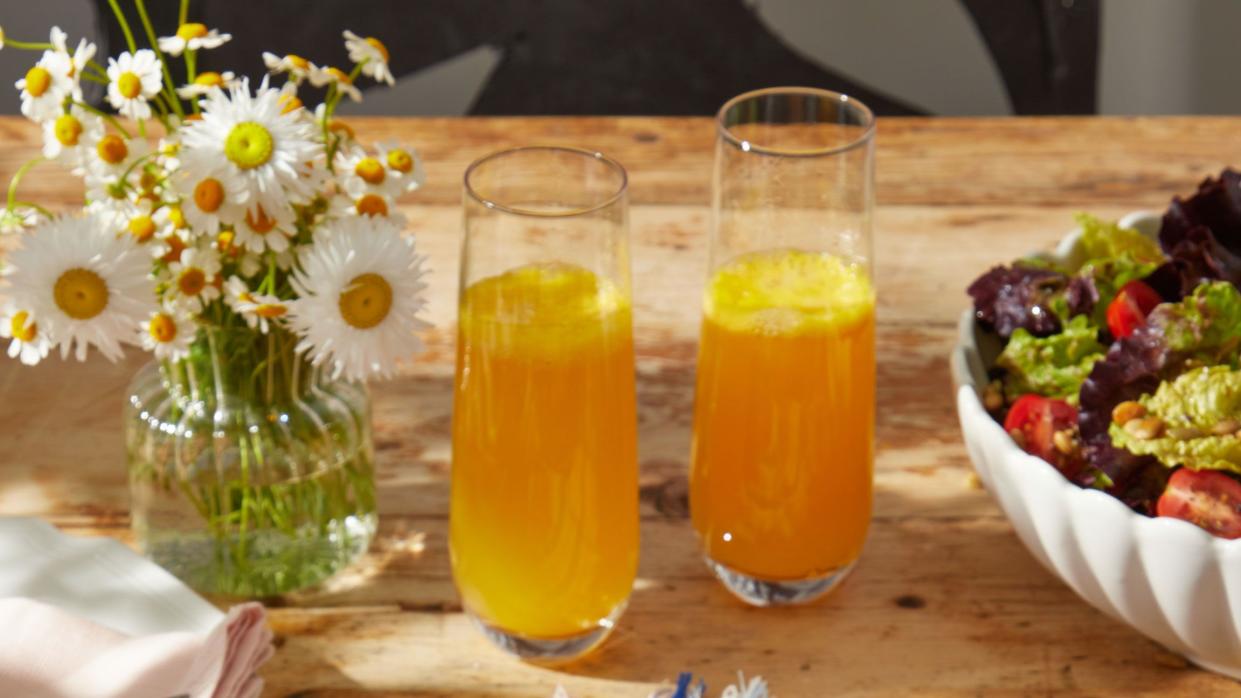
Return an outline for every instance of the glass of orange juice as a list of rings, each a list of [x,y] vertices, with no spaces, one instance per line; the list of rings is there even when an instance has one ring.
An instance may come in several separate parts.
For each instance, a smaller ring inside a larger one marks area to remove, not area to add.
[[[765,606],[807,602],[830,591],[851,571],[862,550],[871,518],[875,400],[875,295],[872,284],[873,116],[864,104],[839,93],[807,88],[774,88],[739,95],[718,112],[709,275],[705,291],[697,377],[690,487],[691,515],[709,565],[728,589],[748,603]]]
[[[605,639],[625,607],[636,573],[639,543],[635,389],[625,172],[619,164],[595,152],[555,147],[525,147],[493,154],[473,163],[465,174],[465,229],[460,284],[451,488],[450,547],[454,578],[466,610],[496,645],[527,660],[545,663],[565,662],[586,654]]]

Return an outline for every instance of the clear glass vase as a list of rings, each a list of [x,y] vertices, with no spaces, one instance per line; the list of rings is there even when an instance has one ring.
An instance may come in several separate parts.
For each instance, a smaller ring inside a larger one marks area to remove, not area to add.
[[[280,594],[317,584],[365,552],[377,526],[369,397],[364,385],[330,378],[294,352],[296,338],[277,328],[265,335],[244,329],[200,331],[187,359],[148,363],[130,383],[124,417],[134,533],[143,553],[200,592],[227,596],[260,597]]]

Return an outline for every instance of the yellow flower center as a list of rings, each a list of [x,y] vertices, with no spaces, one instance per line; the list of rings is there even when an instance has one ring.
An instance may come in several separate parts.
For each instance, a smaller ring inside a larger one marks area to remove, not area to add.
[[[117,87],[120,94],[127,99],[134,99],[138,97],[141,92],[142,86],[141,80],[138,75],[132,72],[124,72],[117,78]]]
[[[217,248],[221,253],[230,254],[235,234],[232,230],[222,230],[217,236]]]
[[[51,82],[51,74],[45,68],[38,66],[34,66],[26,73],[25,80],[25,89],[31,96],[37,98],[42,96],[49,89]]]
[[[186,23],[180,25],[176,32],[176,36],[181,39],[187,41],[192,39],[204,37],[208,35],[208,29],[203,23]]]
[[[372,273],[367,273],[354,278],[347,289],[339,296],[339,309],[344,320],[350,325],[359,329],[370,329],[382,323],[389,313],[392,305],[393,293],[391,286],[382,276]]]
[[[195,205],[203,212],[210,213],[217,211],[224,201],[224,191],[221,183],[216,178],[206,178],[198,183],[195,187],[193,195]]]
[[[329,67],[325,70],[333,79],[335,81],[342,84],[352,84],[351,78],[344,72],[340,69],[335,67]]]
[[[225,84],[223,77],[220,73],[212,71],[206,71],[198,75],[194,80],[195,85],[210,87],[221,87]]]
[[[63,145],[71,147],[77,145],[83,130],[83,126],[78,118],[70,114],[63,114],[56,119],[53,125],[53,133],[58,142]]]
[[[227,136],[224,149],[226,157],[238,167],[244,170],[255,168],[265,164],[269,161],[273,151],[274,143],[271,133],[261,124],[254,122],[242,122],[235,125]]]
[[[285,61],[296,69],[298,70],[305,71],[309,69],[309,62],[304,58],[299,55],[293,54],[289,54],[285,56]]]
[[[404,150],[399,149],[395,149],[387,152],[387,163],[390,168],[397,171],[408,174],[413,168],[413,159],[410,153]]]
[[[271,231],[276,225],[275,219],[268,216],[262,206],[258,205],[256,210],[248,210],[245,217],[246,224],[257,234],[264,235]]]
[[[180,229],[186,228],[187,224],[183,213],[180,206],[169,206],[168,213],[169,220],[175,228]]]
[[[128,156],[128,147],[123,139],[119,136],[115,134],[108,134],[99,140],[96,149],[101,160],[108,164],[117,165],[125,161]]]
[[[179,291],[186,296],[196,296],[204,290],[207,280],[205,274],[201,269],[190,267],[182,271],[178,277],[177,284]]]
[[[375,49],[381,56],[384,63],[388,63],[390,59],[390,55],[388,50],[382,41],[374,37],[365,37],[365,42]]]
[[[272,319],[282,317],[288,312],[286,306],[275,304],[262,304],[255,307],[254,314],[260,317]]]
[[[388,207],[385,200],[381,196],[373,194],[366,194],[357,200],[355,207],[357,212],[362,215],[372,216],[388,216]]]
[[[149,171],[144,170],[140,176],[139,181],[140,188],[144,192],[153,192],[159,181],[156,175]]]
[[[72,268],[61,274],[54,284],[53,294],[55,303],[65,314],[76,320],[88,320],[100,314],[108,306],[109,292],[107,285],[97,273],[88,269]]]
[[[385,172],[383,166],[377,159],[370,157],[365,157],[358,161],[355,167],[355,174],[368,184],[375,185],[382,184],[385,178]]]
[[[11,337],[22,342],[33,342],[37,336],[37,324],[32,322],[28,324],[29,317],[29,313],[25,311],[17,311],[11,319]]]
[[[282,113],[287,114],[303,107],[303,102],[295,95],[291,93],[280,94],[277,101],[282,104]]]
[[[156,231],[156,225],[150,216],[144,215],[139,215],[130,220],[127,227],[130,234],[140,243],[148,242],[154,235]]]
[[[169,315],[165,313],[158,313],[151,318],[148,327],[148,332],[152,338],[161,343],[167,343],[172,341],[176,338],[178,331],[176,321]]]
[[[168,252],[160,259],[167,263],[172,263],[178,261],[182,253],[187,247],[186,243],[177,235],[169,235],[166,241],[169,248]]]
[[[354,130],[350,125],[343,121],[334,119],[329,124],[329,130],[341,137],[346,137],[351,140],[356,140],[356,134]]]

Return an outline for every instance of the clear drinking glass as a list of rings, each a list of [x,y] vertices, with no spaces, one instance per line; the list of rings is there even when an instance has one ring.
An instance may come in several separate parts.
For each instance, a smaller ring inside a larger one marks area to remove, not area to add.
[[[450,543],[454,577],[465,608],[492,641],[509,652],[533,661],[567,661],[589,652],[607,636],[628,600],[638,561],[638,503],[635,388],[625,172],[619,164],[593,151],[529,146],[497,153],[474,162],[465,174],[465,236],[462,257],[454,412]]]
[[[839,93],[809,88],[771,88],[741,95],[726,103],[718,113],[709,273],[704,299],[696,394],[690,494],[692,518],[708,563],[729,590],[756,606],[801,603],[827,593],[847,575],[861,553],[871,516],[875,393],[874,291],[871,283],[874,119],[866,105]]]

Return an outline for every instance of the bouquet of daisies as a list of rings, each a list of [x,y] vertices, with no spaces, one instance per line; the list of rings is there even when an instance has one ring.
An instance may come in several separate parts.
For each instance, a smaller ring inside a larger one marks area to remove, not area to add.
[[[42,51],[41,57],[15,85],[21,92],[23,114],[43,127],[44,152],[13,176],[0,228],[21,238],[7,260],[0,334],[11,339],[9,354],[33,365],[54,350],[83,359],[91,348],[116,361],[125,343],[140,346],[170,367],[210,349],[228,356],[242,383],[267,377],[266,393],[294,363],[305,362],[351,381],[390,374],[397,358],[416,350],[423,288],[421,262],[393,204],[400,195],[417,190],[424,176],[414,149],[392,142],[365,149],[334,112],[343,98],[362,99],[354,81],[362,77],[392,83],[387,49],[378,39],[343,32],[352,70],[319,66],[297,55],[263,55],[272,76],[255,86],[229,72],[197,72],[197,53],[225,44],[231,36],[187,20],[187,3],[182,1],[180,25],[172,36],[157,36],[141,0],[135,2],[149,46],[141,49],[116,2],[112,2],[129,48],[103,65],[95,59],[96,47],[83,39],[72,47],[63,32],[53,27],[48,44],[0,38],[0,45]],[[18,197],[20,178],[35,164],[56,161],[85,181],[86,201],[80,211],[56,214]],[[83,80],[106,86],[107,110],[83,100]],[[313,109],[302,103],[298,90],[308,84],[325,89],[323,102]],[[184,80],[174,77],[173,64],[184,62]]]

